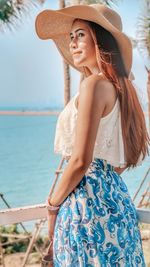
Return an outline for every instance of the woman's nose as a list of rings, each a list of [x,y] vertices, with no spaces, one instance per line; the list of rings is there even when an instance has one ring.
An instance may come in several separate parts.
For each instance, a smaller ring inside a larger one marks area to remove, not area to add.
[[[76,48],[77,46],[77,40],[75,36],[71,41],[70,44],[70,48]]]

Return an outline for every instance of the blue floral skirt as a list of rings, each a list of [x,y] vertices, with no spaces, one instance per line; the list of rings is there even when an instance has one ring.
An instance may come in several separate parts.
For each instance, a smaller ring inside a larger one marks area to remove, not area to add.
[[[91,267],[95,266],[108,267],[145,267],[146,265],[144,259],[140,233],[138,225],[138,220],[136,210],[128,191],[127,187],[120,175],[115,172],[113,167],[105,161],[97,158],[94,158],[82,179],[75,189],[75,190],[71,192],[61,205],[57,217],[55,226],[53,248],[54,267]]]

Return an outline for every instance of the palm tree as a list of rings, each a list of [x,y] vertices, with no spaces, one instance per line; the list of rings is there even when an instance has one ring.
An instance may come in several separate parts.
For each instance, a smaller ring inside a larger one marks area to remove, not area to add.
[[[41,4],[43,4],[45,0],[0,0],[0,30],[3,31],[7,27],[11,29],[11,30],[15,27],[16,27],[17,22],[18,22],[23,14],[28,14],[30,8],[36,7]]]
[[[142,54],[144,55],[146,53],[150,58],[150,2],[149,0],[145,0],[145,7],[143,11],[139,17],[138,16],[137,26],[136,37],[137,47]]]
[[[150,60],[150,4],[149,0],[145,0],[145,7],[142,14],[139,16],[137,25],[136,42],[136,46],[139,51],[143,56],[146,55]],[[149,132],[150,130],[150,68],[149,70],[146,66],[147,74],[148,74],[147,85],[148,104],[149,116]]]
[[[64,77],[64,105],[65,105],[69,102],[70,98],[70,69],[69,64],[66,63],[64,59],[63,61]],[[60,9],[65,7],[65,0],[59,0],[59,7]]]
[[[111,6],[112,3],[116,3],[118,1],[114,0],[66,0],[66,5],[71,5],[86,4],[92,4],[96,3],[103,4],[109,6]]]
[[[17,25],[18,21],[20,20],[22,15],[25,14],[29,13],[29,9],[37,6],[44,3],[46,1],[44,0],[0,0],[0,30],[3,31],[7,28],[14,29]],[[64,104],[65,106],[68,102],[70,98],[70,78],[69,65],[64,62],[66,61],[63,61],[64,69]],[[66,7],[65,6],[65,0],[60,0],[59,3],[60,8]]]
[[[148,109],[149,123],[149,133],[150,131],[150,69],[149,69],[145,66],[148,76],[147,84],[147,88],[148,102]]]

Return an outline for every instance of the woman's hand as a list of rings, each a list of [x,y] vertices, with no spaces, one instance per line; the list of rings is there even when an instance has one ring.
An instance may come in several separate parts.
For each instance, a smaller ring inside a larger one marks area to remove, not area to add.
[[[48,250],[48,254],[50,254],[53,259],[53,240],[54,234],[55,224],[57,216],[57,214],[52,214],[54,215],[49,214],[49,211],[47,211],[47,215],[48,227],[48,236],[50,240],[50,244],[52,241],[52,243],[49,248]]]
[[[48,235],[50,239],[54,236],[55,222],[56,222],[57,214],[50,214],[48,210],[47,212],[47,216],[48,226]]]
[[[47,209],[47,214],[48,228],[48,235],[51,241],[52,237],[53,239],[54,234],[55,224],[57,216],[58,211],[55,211],[53,215],[52,212],[48,210]],[[50,198],[48,197],[46,201],[46,205],[48,206],[49,204]]]

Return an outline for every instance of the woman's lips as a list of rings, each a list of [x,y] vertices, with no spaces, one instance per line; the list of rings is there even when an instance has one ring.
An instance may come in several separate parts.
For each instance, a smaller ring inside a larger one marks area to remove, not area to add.
[[[81,52],[75,52],[74,51],[73,56],[81,54]]]

